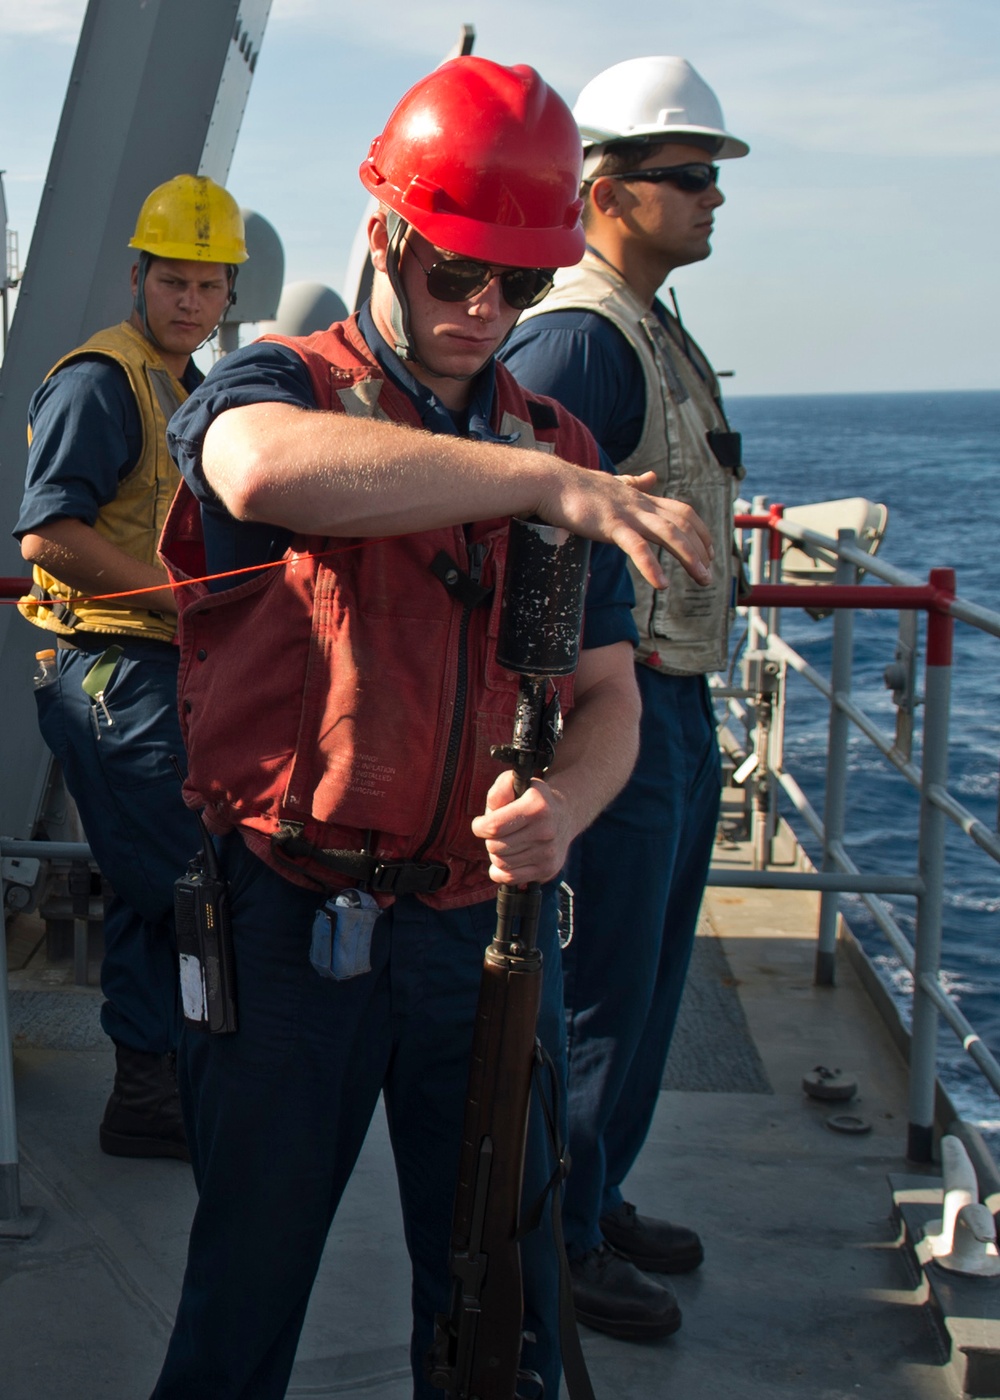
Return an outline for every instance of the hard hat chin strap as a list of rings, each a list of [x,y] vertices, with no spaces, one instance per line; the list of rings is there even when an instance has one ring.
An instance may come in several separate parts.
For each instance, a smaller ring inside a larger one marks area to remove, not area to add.
[[[220,318],[220,323],[227,319],[229,311],[237,302],[237,296],[235,290],[235,286],[239,271],[239,265],[235,264],[227,264],[227,270],[229,293],[226,306]]]
[[[430,366],[419,356],[412,336],[409,305],[402,283],[401,266],[403,253],[411,226],[397,213],[391,209],[387,211],[386,224],[389,237],[386,254],[387,273],[393,295],[391,300],[390,319],[395,341],[394,350],[402,361],[416,363],[427,373],[436,378],[467,382],[476,379],[482,368],[469,374],[443,374]]]
[[[413,344],[410,326],[409,305],[403,288],[400,268],[403,248],[410,226],[394,210],[388,210],[386,216],[388,239],[386,254],[386,267],[392,293],[390,312],[390,320],[395,342],[393,349],[402,361],[413,360],[420,363]]]
[[[147,339],[159,349],[164,349],[152,332],[148,323],[145,293],[145,283],[152,256],[143,249],[139,254],[138,262],[137,285],[134,301],[134,309],[138,312],[142,325],[143,333]]]

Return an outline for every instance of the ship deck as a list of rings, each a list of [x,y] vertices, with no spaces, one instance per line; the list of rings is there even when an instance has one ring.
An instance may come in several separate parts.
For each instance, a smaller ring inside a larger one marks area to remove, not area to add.
[[[813,986],[816,895],[716,887],[706,899],[688,991],[653,1129],[626,1190],[642,1211],[671,1216],[700,1230],[707,1258],[697,1273],[674,1279],[685,1321],[676,1336],[654,1344],[625,1343],[584,1330],[584,1347],[598,1398],[699,1400],[950,1400],[961,1393],[923,1301],[925,1295],[894,1224],[888,1175],[905,1172],[906,1070],[897,1043],[874,1009],[842,940],[835,989]],[[134,1162],[102,1156],[96,1128],[113,1075],[113,1058],[97,1026],[98,992],[71,986],[72,970],[24,953],[25,931],[11,932],[11,999],[23,1202],[45,1213],[33,1239],[0,1245],[0,1389],[5,1400],[129,1400],[148,1394],[156,1377],[178,1298],[195,1195],[189,1167],[170,1161]],[[408,1360],[409,1278],[385,1123],[378,1114],[333,1227],[303,1334],[289,1395],[397,1400],[410,1395]],[[819,1102],[802,1093],[801,1078],[818,1064],[857,1077],[860,1095],[848,1106]],[[837,1110],[857,1116],[870,1130],[857,1135],[833,1131],[825,1121]],[[720,840],[717,864],[748,864],[748,846]]]

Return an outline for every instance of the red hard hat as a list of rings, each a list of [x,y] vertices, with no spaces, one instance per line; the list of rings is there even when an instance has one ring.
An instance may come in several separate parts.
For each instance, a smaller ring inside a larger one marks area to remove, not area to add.
[[[469,56],[448,61],[412,87],[396,106],[382,134],[375,139],[358,173],[367,189],[436,246],[460,255],[494,263],[528,267],[573,266],[583,256],[585,240],[580,221],[581,138],[569,108],[530,66],[505,67],[484,58]]]

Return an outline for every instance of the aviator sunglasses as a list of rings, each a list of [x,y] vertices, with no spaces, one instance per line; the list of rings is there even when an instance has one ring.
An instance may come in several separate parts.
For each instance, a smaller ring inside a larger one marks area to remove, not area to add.
[[[408,250],[426,277],[428,293],[438,301],[456,303],[471,299],[484,291],[495,277],[499,278],[502,295],[508,306],[514,309],[523,310],[539,302],[553,286],[554,270],[541,268],[495,268],[488,264],[477,260],[458,258],[434,262],[429,268],[424,266],[411,245]]]
[[[695,193],[702,193],[712,185],[717,184],[719,166],[701,161],[664,167],[654,167],[611,175],[604,177],[625,181],[639,181],[653,183],[671,183],[684,192]]]

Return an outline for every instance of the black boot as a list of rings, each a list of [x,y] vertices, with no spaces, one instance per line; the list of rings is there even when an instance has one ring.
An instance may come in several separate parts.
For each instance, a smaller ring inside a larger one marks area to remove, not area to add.
[[[591,1328],[624,1340],[646,1340],[670,1335],[681,1326],[681,1313],[675,1294],[668,1284],[653,1281],[605,1242],[578,1259],[569,1262],[574,1308],[578,1321]]]
[[[686,1273],[696,1268],[703,1262],[704,1252],[698,1235],[686,1227],[650,1217],[639,1215],[633,1205],[624,1202],[614,1211],[600,1218],[600,1228],[606,1240],[616,1251],[642,1270],[660,1273]]]
[[[138,1051],[116,1042],[116,1071],[114,1084],[99,1131],[100,1148],[105,1154],[122,1157],[168,1157],[190,1161],[176,1081],[176,1056]]]

